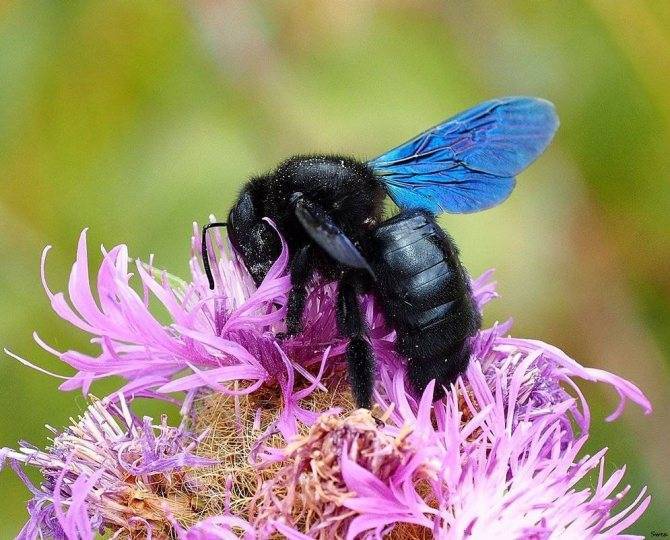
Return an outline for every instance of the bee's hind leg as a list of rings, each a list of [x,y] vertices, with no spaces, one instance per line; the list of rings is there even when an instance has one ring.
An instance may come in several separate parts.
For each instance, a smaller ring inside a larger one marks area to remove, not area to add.
[[[340,334],[350,339],[346,349],[346,355],[350,384],[357,407],[369,409],[371,407],[374,382],[374,354],[370,343],[367,338],[367,330],[358,298],[360,286],[356,271],[347,271],[339,282],[337,302],[337,323]]]

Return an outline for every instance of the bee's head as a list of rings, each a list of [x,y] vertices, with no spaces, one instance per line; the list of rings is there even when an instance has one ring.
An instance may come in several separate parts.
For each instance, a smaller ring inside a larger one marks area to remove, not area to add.
[[[281,250],[281,243],[277,232],[268,221],[259,216],[250,192],[245,190],[230,211],[228,222],[228,235],[233,247],[238,254],[257,285],[261,283],[274,262],[279,257]]]

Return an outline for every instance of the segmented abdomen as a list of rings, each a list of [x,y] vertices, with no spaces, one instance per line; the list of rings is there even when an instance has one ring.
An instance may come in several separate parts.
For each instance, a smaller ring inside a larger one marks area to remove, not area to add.
[[[381,224],[373,234],[373,269],[377,275],[379,297],[384,306],[386,315],[398,334],[397,351],[411,359],[431,361],[447,359],[455,354],[469,354],[469,349],[463,350],[465,340],[476,333],[480,325],[480,316],[473,300],[468,277],[460,262],[455,244],[436,222],[432,214],[422,211],[411,211],[402,213]]]

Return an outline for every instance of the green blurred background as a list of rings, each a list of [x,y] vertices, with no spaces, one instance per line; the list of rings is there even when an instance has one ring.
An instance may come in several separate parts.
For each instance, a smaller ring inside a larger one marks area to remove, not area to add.
[[[515,316],[515,335],[536,337],[558,345],[583,363],[616,372],[642,386],[656,409],[649,418],[632,406],[618,423],[605,424],[603,418],[615,404],[615,395],[601,386],[584,384],[595,411],[591,448],[610,446],[608,470],[628,464],[627,480],[636,491],[648,484],[654,499],[644,518],[629,531],[635,533],[670,532],[668,435],[670,310],[670,2],[588,0],[487,2],[375,1],[234,2],[80,1],[0,1],[0,343],[48,368],[66,371],[30,340],[34,328],[57,349],[90,348],[86,338],[53,315],[39,283],[39,255],[44,244],[55,245],[47,266],[51,286],[63,290],[80,230],[89,226],[91,252],[98,256],[97,246],[128,243],[131,253],[145,259],[154,252],[157,264],[176,274],[186,275],[191,222],[225,214],[245,176],[268,169],[282,158],[297,152],[335,151],[369,158],[444,118],[488,97],[513,94],[539,95],[555,102],[563,124],[550,151],[521,178],[514,194],[504,205],[482,214],[446,217],[443,222],[457,239],[473,276],[494,266],[502,297],[487,312],[487,322]],[[42,445],[46,437],[45,422],[59,427],[85,406],[81,395],[58,393],[58,382],[4,357],[0,362],[0,446],[14,446],[20,438]],[[12,538],[24,520],[28,493],[9,471],[0,473],[0,538]],[[99,396],[115,387],[108,382],[94,389]]]

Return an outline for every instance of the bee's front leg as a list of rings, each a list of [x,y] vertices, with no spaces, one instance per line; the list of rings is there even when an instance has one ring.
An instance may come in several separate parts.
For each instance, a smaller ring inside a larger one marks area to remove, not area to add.
[[[286,324],[287,328],[286,332],[278,335],[279,339],[284,339],[288,337],[292,337],[301,333],[303,328],[302,322],[302,318],[307,297],[307,286],[312,277],[314,269],[313,262],[313,254],[312,246],[308,244],[300,248],[293,257],[291,264],[290,272],[292,288],[289,293],[287,308]]]

